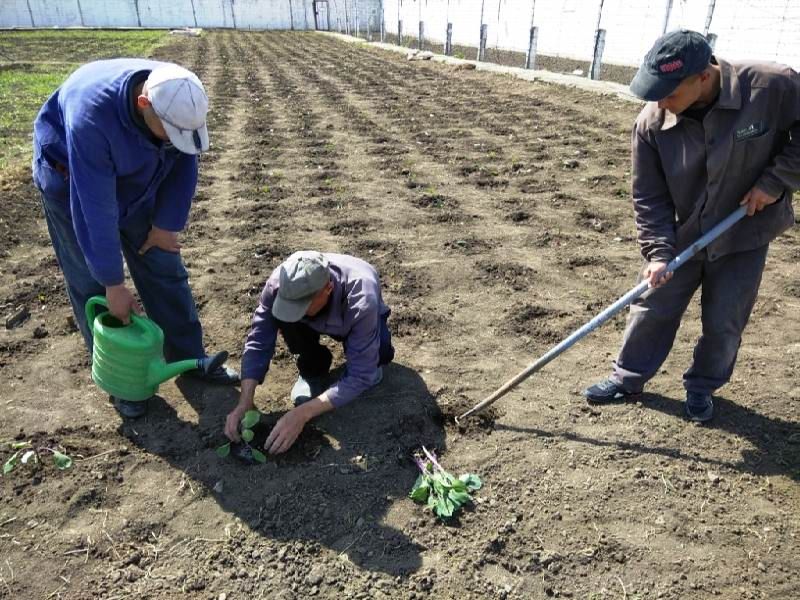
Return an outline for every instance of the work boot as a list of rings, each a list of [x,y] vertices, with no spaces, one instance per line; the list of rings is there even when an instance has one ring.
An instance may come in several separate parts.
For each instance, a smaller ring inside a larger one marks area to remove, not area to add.
[[[141,401],[130,401],[111,396],[110,398],[115,408],[120,415],[124,417],[133,419],[143,417],[147,412],[149,398]]]
[[[240,376],[238,372],[224,365],[220,365],[207,373],[197,369],[186,372],[184,375],[204,382],[219,385],[235,385],[240,383]]]
[[[300,375],[291,390],[290,397],[296,407],[318,396],[327,389],[327,376],[306,376]]]
[[[704,394],[696,392],[687,391],[686,396],[686,401],[684,405],[684,412],[686,417],[691,421],[699,423],[705,423],[711,420],[714,415],[714,410],[712,396],[709,394]]]
[[[625,390],[622,386],[608,378],[584,390],[583,393],[589,403],[594,404],[600,404],[616,402],[620,401],[634,394]]]

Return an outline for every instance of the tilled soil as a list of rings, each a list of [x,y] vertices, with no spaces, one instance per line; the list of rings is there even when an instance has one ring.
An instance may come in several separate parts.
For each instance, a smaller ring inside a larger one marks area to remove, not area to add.
[[[633,285],[639,262],[629,198],[629,131],[638,107],[591,93],[418,62],[315,34],[223,32],[182,40],[158,53],[185,65],[203,78],[212,100],[212,149],[202,160],[200,185],[183,245],[209,349],[229,349],[235,364],[264,280],[284,256],[297,249],[349,252],[365,258],[380,270],[397,345],[397,361],[385,370],[384,382],[353,404],[316,421],[287,455],[252,468],[215,455],[225,416],[238,399],[236,390],[209,387],[183,378],[163,385],[146,419],[124,423],[89,378],[87,357],[75,329],[34,193],[24,174],[3,183],[0,303],[6,315],[25,305],[32,317],[0,338],[2,437],[62,447],[77,460],[71,470],[21,468],[0,479],[0,597],[17,598],[428,598],[791,598],[797,596],[800,429],[797,421],[800,287],[796,230],[776,240],[732,381],[715,397],[719,415],[711,427],[690,426],[681,418],[682,378],[699,331],[697,302],[690,309],[670,357],[645,394],[629,402],[598,408],[585,405],[579,390],[606,375],[621,338],[622,316],[595,333],[479,416],[457,424],[454,419]],[[435,450],[453,473],[476,472],[486,482],[472,507],[446,526],[406,497],[417,475],[410,456],[422,445]],[[280,345],[267,382],[256,400],[270,423],[289,408],[288,390],[296,375],[290,354]]]

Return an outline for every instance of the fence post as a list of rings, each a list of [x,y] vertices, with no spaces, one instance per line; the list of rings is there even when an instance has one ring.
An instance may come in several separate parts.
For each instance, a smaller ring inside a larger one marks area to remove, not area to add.
[[[446,37],[445,48],[445,55],[452,55],[452,31],[453,27],[452,23],[447,23]]]
[[[713,17],[716,1],[714,0],[710,0],[709,2],[707,14],[703,33],[707,36],[708,34]]]
[[[403,45],[403,39],[402,26],[403,22],[400,18],[398,21],[398,45],[401,46]]]
[[[76,0],[78,10],[81,24],[82,27],[85,27],[85,24],[82,9],[80,2],[80,0]],[[196,26],[196,17],[195,19],[195,28]]]
[[[139,5],[138,0],[134,0],[134,4],[136,12],[138,27],[141,27],[141,20],[139,10]],[[33,21],[33,17],[31,16],[32,21]]]
[[[529,43],[525,66],[526,69],[536,69],[536,58],[538,38],[538,27],[530,27]]]
[[[288,0],[289,9],[290,15],[290,30],[294,31],[293,9],[292,4],[292,0]]]
[[[595,40],[593,56],[590,72],[590,78],[594,80],[600,79],[601,66],[605,40],[606,30],[604,29],[597,29],[595,36]]]
[[[385,42],[385,23],[383,7],[383,3],[381,3],[380,24],[380,42],[383,43]]]
[[[711,48],[712,52],[713,52],[718,37],[717,34],[713,33],[709,33],[705,36]]]
[[[662,31],[662,35],[666,33],[667,31],[670,16],[673,4],[673,0],[667,0],[665,13]]]
[[[367,26],[367,40],[372,43],[372,26],[371,28],[372,22],[372,16],[368,17]]]
[[[424,23],[423,21],[419,21],[419,27],[418,48],[419,50],[423,50],[424,44]]]
[[[480,43],[478,51],[477,61],[484,61],[485,57],[487,37],[488,24],[482,24],[480,30]]]

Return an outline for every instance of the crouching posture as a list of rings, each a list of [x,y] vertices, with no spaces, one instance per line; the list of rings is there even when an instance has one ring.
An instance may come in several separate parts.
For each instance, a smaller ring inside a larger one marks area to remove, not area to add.
[[[262,292],[245,345],[242,359],[241,392],[239,403],[226,419],[225,433],[231,440],[239,441],[238,425],[245,412],[253,408],[255,388],[264,381],[274,352],[279,330],[290,352],[297,356],[298,378],[291,391],[291,398],[295,406],[277,422],[265,443],[265,449],[272,454],[284,452],[291,447],[308,421],[323,413],[347,404],[364,391],[382,381],[382,366],[392,361],[394,353],[387,324],[390,309],[383,303],[378,274],[369,263],[351,256],[302,250],[293,254],[271,274]],[[320,343],[321,333],[342,342],[346,359],[343,376],[329,387],[327,383],[332,357],[330,351]]]

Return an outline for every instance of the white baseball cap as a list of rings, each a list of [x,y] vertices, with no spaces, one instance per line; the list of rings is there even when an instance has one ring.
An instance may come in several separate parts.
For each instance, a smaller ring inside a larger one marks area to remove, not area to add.
[[[208,97],[201,82],[194,73],[176,64],[166,64],[151,71],[146,81],[147,95],[157,116],[159,117],[172,144],[180,151],[187,154],[198,154],[209,149],[209,141],[206,117],[208,110]]]

